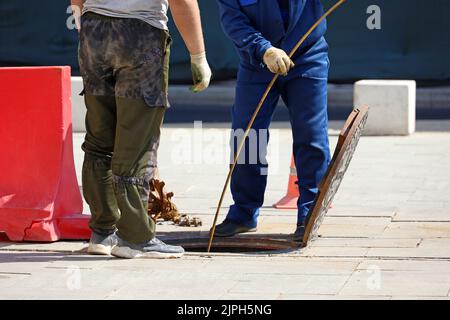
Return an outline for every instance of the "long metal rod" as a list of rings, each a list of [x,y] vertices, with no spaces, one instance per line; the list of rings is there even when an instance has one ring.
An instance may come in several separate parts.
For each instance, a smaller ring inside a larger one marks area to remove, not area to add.
[[[273,78],[269,84],[262,97],[248,125],[241,142],[240,143],[229,171],[222,191],[215,215],[212,228],[211,228],[207,252],[210,252],[214,236],[216,226],[222,203],[227,189],[232,175],[234,171],[237,161],[240,155],[246,140],[251,129],[257,116],[269,93],[272,88],[279,77],[277,73]],[[298,42],[289,54],[290,59],[291,58],[314,30],[318,27],[320,23],[324,20],[340,6],[347,0],[340,0],[327,11],[305,34]]]

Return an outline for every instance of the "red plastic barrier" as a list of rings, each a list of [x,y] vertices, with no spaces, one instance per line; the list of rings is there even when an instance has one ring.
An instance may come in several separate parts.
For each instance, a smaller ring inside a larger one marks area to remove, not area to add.
[[[73,156],[70,67],[38,67],[34,68],[0,68],[0,231],[5,232],[11,241],[54,241],[62,239],[87,239],[90,235],[88,224],[89,215],[82,215],[83,204],[76,177]]]

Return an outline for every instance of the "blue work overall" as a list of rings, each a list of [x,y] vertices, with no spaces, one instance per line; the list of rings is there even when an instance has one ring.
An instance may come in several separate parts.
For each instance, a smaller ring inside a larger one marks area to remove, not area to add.
[[[296,66],[285,76],[281,76],[269,94],[252,128],[258,131],[268,129],[277,103],[281,96],[289,111],[293,140],[293,151],[297,172],[300,195],[298,202],[298,225],[303,222],[318,191],[318,186],[327,169],[330,159],[328,135],[327,100],[327,83],[329,66],[328,47],[324,37],[326,30],[325,20],[308,38],[292,58]],[[246,128],[263,94],[274,75],[267,68],[263,62],[263,54],[272,46],[282,49],[288,54],[299,40],[324,12],[320,0],[217,0],[219,4],[223,29],[235,45],[240,57],[235,100],[232,110],[232,129],[237,130]],[[263,204],[267,180],[266,145],[258,142],[257,147],[259,156],[256,161],[249,161],[251,147],[245,147],[245,162],[241,161],[236,167],[231,180],[231,188],[234,204],[230,207],[226,220],[252,228],[256,227],[260,208]],[[232,151],[237,152],[237,140],[232,138]],[[261,134],[256,134],[257,139],[261,139]],[[290,152],[287,147],[283,152]]]

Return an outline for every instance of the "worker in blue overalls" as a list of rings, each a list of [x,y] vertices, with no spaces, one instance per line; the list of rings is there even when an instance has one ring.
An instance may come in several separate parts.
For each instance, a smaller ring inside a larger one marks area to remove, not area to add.
[[[327,99],[327,83],[329,66],[328,46],[324,36],[326,29],[325,21],[310,35],[291,60],[287,53],[291,51],[298,41],[321,16],[324,11],[320,0],[218,0],[222,25],[225,32],[237,48],[240,58],[237,80],[235,103],[232,109],[232,126],[233,132],[245,130],[258,103],[274,74],[281,74],[274,87],[270,92],[252,128],[257,131],[257,161],[251,153],[254,149],[249,138],[244,153],[245,161],[239,161],[231,178],[231,190],[234,202],[230,208],[226,218],[216,229],[216,236],[226,237],[241,233],[255,231],[260,208],[263,204],[267,179],[266,146],[261,141],[261,131],[268,135],[268,129],[280,95],[289,111],[293,140],[293,151],[297,172],[299,191],[297,226],[294,233],[294,240],[302,240],[305,228],[305,219],[318,191],[318,186],[327,169],[330,159],[328,134]],[[239,140],[236,136],[231,139],[232,150],[236,152]]]

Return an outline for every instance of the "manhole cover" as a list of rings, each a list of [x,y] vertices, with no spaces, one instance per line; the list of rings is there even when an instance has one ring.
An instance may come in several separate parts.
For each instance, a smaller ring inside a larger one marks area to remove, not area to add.
[[[319,191],[314,204],[311,208],[307,219],[307,223],[303,243],[306,246],[310,240],[317,238],[317,233],[320,226],[341,183],[350,163],[360,138],[368,117],[368,107],[362,107],[353,111],[348,118],[339,136],[338,143],[328,169],[319,187]]]
[[[236,253],[264,253],[296,250],[300,248],[299,243],[287,240],[258,238],[236,237],[231,238],[215,238],[211,248],[211,252]],[[208,237],[201,237],[203,238],[179,239],[175,239],[165,240],[166,243],[176,245],[180,245],[185,248],[186,251],[191,252],[207,252],[208,242]]]

